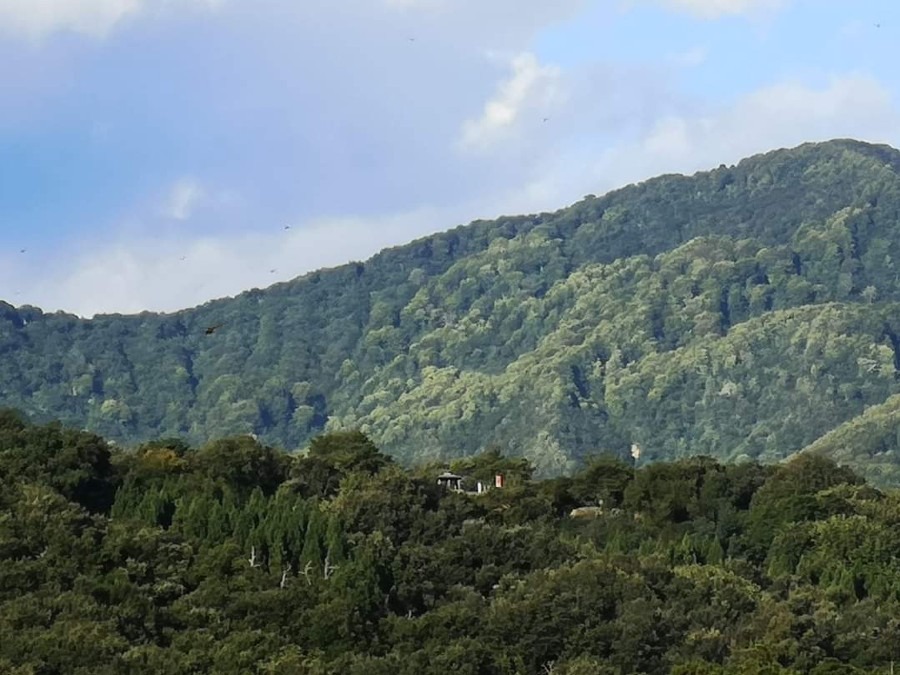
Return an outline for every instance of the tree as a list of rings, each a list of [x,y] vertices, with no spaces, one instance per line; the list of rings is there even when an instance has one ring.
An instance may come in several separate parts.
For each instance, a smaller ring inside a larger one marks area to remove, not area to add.
[[[214,441],[202,447],[190,458],[193,465],[207,477],[229,487],[242,494],[247,495],[257,486],[267,495],[273,494],[279,485],[287,478],[291,459],[284,453],[262,444],[248,436],[238,436]]]
[[[381,452],[368,436],[358,430],[332,432],[314,438],[310,444],[308,458],[322,460],[333,466],[343,474],[355,472],[374,474],[392,462],[391,458]]]
[[[631,466],[614,455],[605,454],[588,460],[586,466],[573,477],[572,493],[583,505],[600,504],[607,508],[616,508],[621,506],[624,498],[626,486],[634,479],[634,470]]]

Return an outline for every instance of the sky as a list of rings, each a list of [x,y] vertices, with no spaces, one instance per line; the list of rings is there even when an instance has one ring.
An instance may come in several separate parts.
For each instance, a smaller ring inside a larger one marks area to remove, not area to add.
[[[580,199],[667,172],[692,173],[773,149],[841,137],[900,146],[900,3],[887,0],[413,0],[0,0],[0,300],[89,317],[99,313],[169,312],[294,278],[312,270],[366,259],[379,250],[478,219],[555,210]]]

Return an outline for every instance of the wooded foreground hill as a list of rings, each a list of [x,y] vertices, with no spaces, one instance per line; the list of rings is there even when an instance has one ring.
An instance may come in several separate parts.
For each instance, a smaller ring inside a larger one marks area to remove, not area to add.
[[[894,395],[900,395],[900,276],[900,152],[887,146],[837,140],[768,153],[692,176],[668,175],[583,201],[553,213],[480,221],[379,253],[369,261],[327,270],[173,314],[107,315],[88,320],[29,307],[0,306],[0,404],[24,410],[38,420],[60,419],[125,443],[177,435],[197,444],[216,436],[253,432],[269,444],[296,449],[324,430],[361,427],[388,453],[406,462],[467,455],[492,445],[532,460],[540,475],[570,471],[587,454],[601,449],[623,454],[636,442],[645,461],[703,454],[722,459],[779,460],[812,445],[849,463],[873,481],[885,483],[900,477]],[[854,443],[877,427],[878,441]],[[222,323],[211,336],[204,329]]]
[[[478,480],[503,472],[506,486],[477,495],[452,492],[436,485],[437,467],[403,470],[358,431],[316,436],[306,456],[290,456],[243,436],[215,440],[197,449],[165,439],[128,451],[109,447],[101,437],[56,425],[30,426],[9,412],[0,412],[0,616],[0,672],[11,675],[181,675],[185,673],[308,675],[445,675],[853,675],[889,673],[900,656],[900,492],[872,488],[850,470],[813,453],[774,466],[750,462],[725,465],[701,456],[637,468],[614,458],[596,458],[570,477],[531,481],[529,462],[490,451],[453,463],[452,469]]]

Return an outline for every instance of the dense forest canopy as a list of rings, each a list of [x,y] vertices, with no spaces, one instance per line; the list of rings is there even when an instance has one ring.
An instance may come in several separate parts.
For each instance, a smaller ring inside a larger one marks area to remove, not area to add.
[[[633,443],[641,447],[643,462],[705,454],[723,460],[777,461],[815,444],[881,485],[900,477],[892,397],[900,394],[900,276],[900,151],[845,139],[772,152],[693,176],[667,175],[577,203],[555,212],[477,222],[382,252],[365,263],[355,263],[172,314],[106,315],[88,320],[29,307],[0,306],[0,403],[23,410],[36,422],[57,419],[128,445],[170,436],[198,445],[223,435],[253,433],[264,443],[297,450],[325,431],[360,428],[387,454],[406,464],[467,456],[491,446],[531,461],[539,477],[570,472],[599,450],[625,457]],[[879,442],[855,443],[873,425],[878,426]],[[839,436],[819,438],[840,426]]]
[[[900,494],[878,490],[824,456],[808,452],[778,466],[752,462],[724,464],[705,456],[636,467],[613,456],[595,456],[573,476],[534,481],[530,463],[492,450],[446,465],[403,469],[361,432],[338,432],[315,437],[307,454],[291,456],[246,436],[226,437],[194,448],[176,439],[151,441],[130,452],[110,446],[99,436],[53,424],[35,426],[8,411],[0,419],[0,673],[69,675],[219,673],[301,675],[417,675],[449,672],[472,675],[621,675],[632,673],[692,675],[885,673],[900,656]],[[434,478],[446,467],[472,478],[502,472],[510,481],[479,496],[439,488]]]

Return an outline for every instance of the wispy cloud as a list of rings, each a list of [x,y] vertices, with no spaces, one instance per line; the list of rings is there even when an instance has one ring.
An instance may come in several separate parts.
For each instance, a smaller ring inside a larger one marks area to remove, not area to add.
[[[231,296],[255,287],[263,287],[318,269],[365,259],[384,247],[405,243],[425,231],[436,231],[448,226],[440,214],[430,208],[381,218],[344,218],[322,219],[289,229],[274,228],[267,234],[237,234],[213,236],[197,236],[187,231],[171,232],[166,236],[124,237],[114,241],[83,241],[79,251],[30,282],[27,297],[9,299],[35,304],[49,311],[61,308],[85,317],[100,313],[134,313],[145,310],[172,311],[201,304],[212,298]],[[0,274],[0,284],[11,287],[12,275]],[[26,267],[20,264],[14,272],[27,275]]]
[[[170,191],[162,208],[162,213],[165,217],[181,221],[189,219],[197,206],[205,195],[204,189],[196,179],[190,177],[186,177],[177,181]]]
[[[510,60],[511,75],[499,83],[494,94],[484,105],[483,112],[478,118],[467,120],[462,129],[461,144],[464,149],[475,150],[485,150],[502,139],[510,137],[522,117],[527,114],[534,120],[542,120],[553,112],[555,107],[560,104],[562,97],[560,86],[561,70],[553,66],[540,64],[533,53],[521,53]]]
[[[784,81],[760,88],[737,98],[728,104],[708,105],[701,111],[661,116],[649,129],[611,146],[595,147],[572,154],[563,154],[530,184],[520,191],[524,194],[540,192],[562,204],[589,192],[598,194],[663,173],[675,172],[688,174],[727,163],[734,163],[747,156],[781,147],[792,147],[805,142],[847,137],[874,142],[896,143],[896,131],[900,126],[900,113],[887,88],[877,80],[867,75],[853,73],[834,77],[819,87],[796,81]]]
[[[132,16],[152,8],[156,10],[174,7],[196,7],[213,9],[219,6],[223,0],[0,0],[0,33],[23,35],[35,39],[60,31],[70,31],[97,37],[105,36],[114,26]]]

